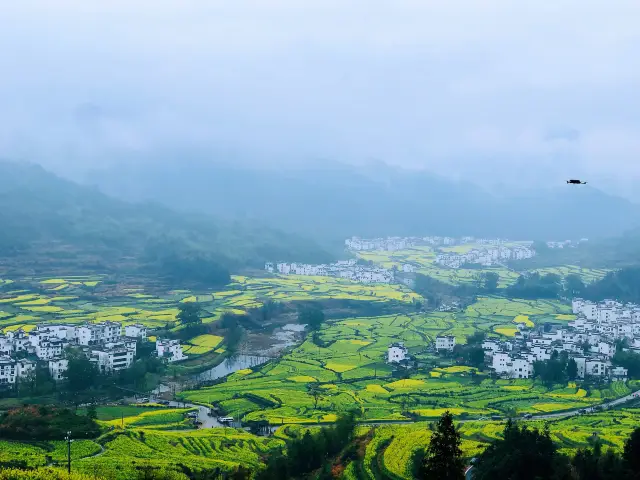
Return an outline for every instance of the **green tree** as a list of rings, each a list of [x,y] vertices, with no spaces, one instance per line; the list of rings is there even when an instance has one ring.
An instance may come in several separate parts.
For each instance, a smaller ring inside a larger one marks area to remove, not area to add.
[[[497,291],[499,282],[499,275],[494,272],[484,272],[482,275],[482,287],[485,291],[489,293],[493,293]]]
[[[628,369],[628,374],[630,378],[635,379],[640,378],[640,355],[632,352],[618,352],[613,356],[612,361],[614,365],[621,366]]]
[[[98,416],[97,414],[97,410],[94,404],[90,404],[87,409],[87,417],[93,420],[97,420]]]
[[[585,289],[585,285],[580,276],[575,274],[571,274],[566,276],[564,280],[564,285],[565,295],[568,297],[574,297],[583,295]]]
[[[232,352],[236,351],[242,340],[244,332],[238,320],[241,316],[234,315],[229,313],[226,313],[221,316],[220,324],[226,331],[224,335],[227,351]]]
[[[186,326],[200,325],[203,322],[200,316],[201,312],[201,306],[196,302],[186,302],[179,305],[179,313],[177,314],[177,318],[180,322],[182,324]]]
[[[630,478],[639,479],[640,477],[640,427],[636,427],[629,437],[626,441],[624,446],[623,455],[624,464],[629,471],[634,473]]]
[[[313,383],[308,385],[308,391],[309,395],[313,397],[314,401],[314,409],[317,409],[319,399],[321,398],[322,394],[322,393],[319,387],[319,384],[315,383]]]
[[[604,454],[602,452],[602,444],[597,440],[592,449],[581,449],[577,451],[571,462],[575,472],[580,480],[621,480],[628,478],[625,471],[624,464],[621,458],[617,453],[610,449]]]
[[[568,468],[566,459],[557,453],[557,448],[551,439],[548,426],[541,432],[537,429],[529,429],[526,425],[520,426],[515,422],[508,420],[504,430],[503,439],[496,440],[481,454],[474,468],[474,480],[516,479],[521,480],[530,480],[564,478]]]
[[[467,345],[480,345],[484,342],[486,335],[486,333],[481,331],[477,331],[471,335],[467,335]]]
[[[568,379],[572,381],[576,379],[577,377],[578,371],[578,367],[576,361],[572,358],[567,362],[566,371]]]
[[[312,305],[307,305],[303,306],[299,309],[298,316],[298,321],[299,323],[308,325],[311,330],[319,330],[321,326],[325,319],[325,316],[322,308],[314,304]]]
[[[453,415],[447,410],[441,417],[437,424],[428,446],[419,471],[419,478],[426,480],[463,480],[465,463],[462,458],[461,439],[459,432],[457,431],[453,422]]]
[[[566,381],[567,377],[567,373],[566,368],[567,364],[565,359],[559,356],[555,350],[550,359],[545,361],[536,361],[533,363],[534,377],[539,379],[549,387],[556,383],[562,383]],[[576,367],[576,374],[577,372],[577,365]]]
[[[484,365],[485,355],[484,349],[480,347],[473,347],[468,349],[467,354],[467,360],[470,365],[481,369]]]
[[[136,343],[136,359],[146,359],[151,357],[154,352],[155,354],[156,348],[154,343],[146,340],[138,339]]]
[[[67,352],[68,367],[65,373],[67,381],[67,387],[70,392],[80,392],[94,386],[99,376],[99,373],[95,363],[91,362],[88,357],[84,355],[80,350],[70,349]]]

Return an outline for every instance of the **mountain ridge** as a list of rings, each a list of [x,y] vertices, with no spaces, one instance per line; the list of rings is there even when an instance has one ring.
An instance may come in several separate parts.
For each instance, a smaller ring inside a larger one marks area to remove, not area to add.
[[[169,258],[174,262],[183,259],[208,260],[212,268],[235,269],[261,267],[265,260],[280,259],[295,261],[331,261],[335,256],[308,239],[265,226],[243,222],[217,219],[202,213],[188,214],[174,211],[158,203],[135,204],[110,197],[94,188],[80,185],[55,175],[34,164],[9,162],[0,162],[0,257],[5,271],[18,264],[44,267],[52,263],[67,264],[71,267],[97,262],[96,267],[109,269],[116,265],[126,265],[147,271],[149,266],[157,266]]]
[[[229,165],[222,162],[209,162],[200,157],[179,163],[162,156],[151,168],[149,163],[114,166],[90,174],[90,183],[115,196],[139,201],[152,199],[184,211],[195,210],[233,218],[262,219],[274,226],[326,241],[336,242],[348,236],[425,235],[452,235],[498,236],[519,239],[554,239],[615,236],[640,225],[640,206],[598,190],[589,185],[577,187],[561,184],[554,188],[516,193],[491,192],[468,182],[451,180],[421,171],[404,170],[377,162],[359,167],[330,161],[294,168],[252,168],[246,165]],[[225,198],[234,200],[221,210],[221,200]],[[118,181],[125,176],[129,184]]]

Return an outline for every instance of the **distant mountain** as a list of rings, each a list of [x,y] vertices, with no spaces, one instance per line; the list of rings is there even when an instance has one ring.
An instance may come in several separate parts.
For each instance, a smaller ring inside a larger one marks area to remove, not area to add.
[[[262,223],[219,220],[204,214],[178,213],[157,204],[133,204],[112,198],[94,189],[64,180],[35,165],[0,161],[0,274],[30,268],[37,271],[65,268],[71,272],[81,269],[165,274],[183,280],[189,277],[204,281],[225,278],[225,271],[249,267],[261,267],[265,260],[281,259],[293,261],[324,262],[334,257],[311,240],[266,227]],[[190,275],[200,268],[202,275]]]
[[[624,199],[606,194],[590,186],[570,186],[563,183],[543,190],[529,190],[523,177],[523,192],[488,191],[469,183],[452,181],[423,171],[402,170],[379,162],[360,167],[331,162],[318,162],[301,167],[262,168],[208,161],[201,156],[186,157],[179,162],[168,156],[156,158],[153,163],[131,161],[126,164],[92,173],[88,180],[107,193],[123,198],[137,200],[154,200],[184,211],[198,211],[233,218],[264,221],[275,227],[297,232],[324,241],[338,241],[348,236],[403,235],[421,235],[426,234],[496,236],[518,239],[539,239],[592,238],[613,236],[640,224],[640,208]]]

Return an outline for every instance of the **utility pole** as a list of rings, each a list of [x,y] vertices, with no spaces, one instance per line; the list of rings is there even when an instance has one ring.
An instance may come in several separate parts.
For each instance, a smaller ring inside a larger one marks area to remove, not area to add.
[[[68,464],[68,473],[70,476],[71,470],[71,442],[73,441],[71,438],[71,431],[68,431],[65,440],[67,443]]]

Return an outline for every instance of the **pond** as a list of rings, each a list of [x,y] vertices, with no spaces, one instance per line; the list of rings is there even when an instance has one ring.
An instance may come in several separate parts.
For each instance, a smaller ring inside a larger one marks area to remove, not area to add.
[[[220,364],[193,377],[196,382],[205,382],[218,379],[243,369],[255,367],[264,363],[270,359],[280,355],[283,350],[296,344],[304,338],[305,325],[299,324],[287,324],[275,329],[267,335],[263,334],[258,335],[250,334],[240,353],[226,359]]]
[[[254,355],[242,354],[227,358],[220,364],[208,370],[196,375],[194,379],[199,382],[204,382],[218,379],[226,376],[236,371],[257,366],[264,363],[269,360],[269,357]]]

